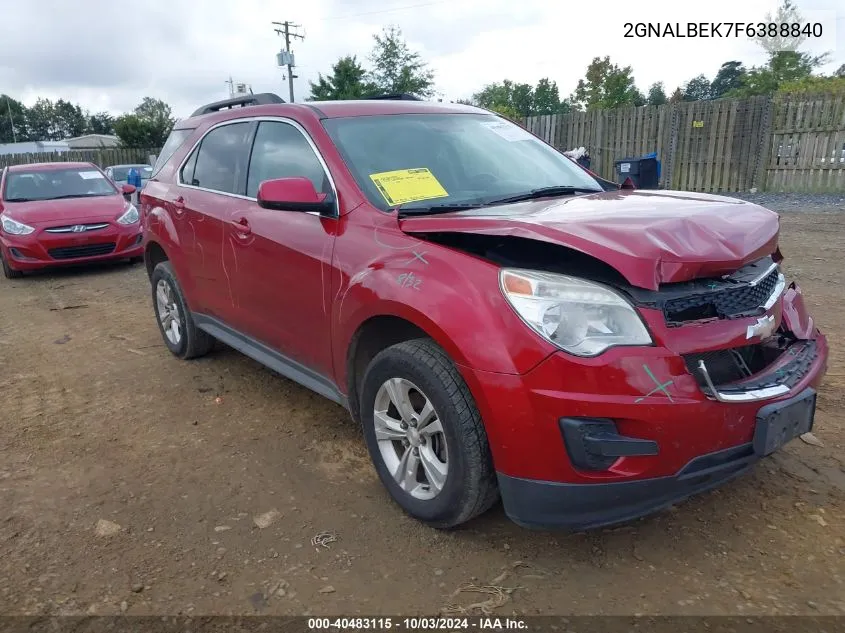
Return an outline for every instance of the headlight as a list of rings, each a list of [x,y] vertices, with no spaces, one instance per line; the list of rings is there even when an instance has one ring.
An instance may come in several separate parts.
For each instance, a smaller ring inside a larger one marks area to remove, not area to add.
[[[597,356],[612,346],[629,345],[648,345],[652,343],[651,337],[640,317],[629,302],[618,293],[602,285],[570,276],[530,270],[502,269],[500,273],[500,284],[506,298],[521,318],[540,335],[568,353],[584,357]]]
[[[126,225],[130,225],[139,222],[139,214],[137,208],[133,204],[129,204],[126,211],[124,213],[117,221],[118,223]]]
[[[2,221],[2,228],[4,232],[13,235],[27,235],[34,232],[34,228],[10,218],[4,214],[0,214],[0,221]]]

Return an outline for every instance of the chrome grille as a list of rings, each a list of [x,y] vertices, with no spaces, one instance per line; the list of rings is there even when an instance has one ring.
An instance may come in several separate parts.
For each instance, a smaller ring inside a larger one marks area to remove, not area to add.
[[[108,227],[109,223],[92,223],[88,224],[81,224],[53,227],[45,229],[45,232],[52,233],[79,233],[98,230]]]

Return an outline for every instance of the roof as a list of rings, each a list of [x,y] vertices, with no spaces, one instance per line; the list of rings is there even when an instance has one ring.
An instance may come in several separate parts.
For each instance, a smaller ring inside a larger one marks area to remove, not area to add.
[[[265,116],[289,116],[296,113],[303,115],[316,115],[322,119],[347,117],[408,114],[491,114],[486,110],[468,105],[436,102],[395,100],[348,100],[344,101],[317,101],[301,103],[256,105],[227,109],[182,120],[176,124],[176,128],[192,128],[201,122],[214,121],[224,121],[242,117]]]
[[[321,112],[321,118],[334,118],[352,116],[384,115],[401,114],[420,114],[437,113],[450,114],[489,113],[485,110],[467,105],[447,103],[422,101],[390,100],[350,100],[346,101],[322,101],[308,102],[307,105],[315,108]]]
[[[11,165],[6,168],[11,172],[22,171],[47,171],[63,169],[96,168],[92,163],[82,162],[66,162],[58,161],[56,162],[35,163],[29,164]]]
[[[65,138],[65,142],[74,141],[84,140],[89,139],[104,139],[118,141],[118,137],[114,135],[98,134],[87,134],[79,136],[66,139]]]
[[[27,142],[10,143],[0,144],[0,155],[11,155],[33,153],[44,153],[70,151],[70,148],[66,141],[25,141]]]

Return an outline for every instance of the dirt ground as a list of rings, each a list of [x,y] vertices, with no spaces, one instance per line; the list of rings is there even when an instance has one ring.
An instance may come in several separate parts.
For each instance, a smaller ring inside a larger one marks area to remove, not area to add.
[[[372,469],[360,434],[343,410],[228,349],[194,362],[179,362],[166,351],[154,322],[148,283],[142,266],[115,265],[91,270],[44,274],[0,285],[0,614],[431,614],[483,603],[495,614],[845,614],[845,348],[841,343],[845,329],[845,213],[784,214],[782,246],[788,274],[802,285],[809,306],[833,345],[829,373],[821,392],[815,432],[823,447],[796,441],[741,479],[662,514],[618,529],[578,535],[526,531],[508,522],[500,506],[457,532],[439,533],[411,521],[388,498]],[[333,534],[322,547],[311,542],[319,533]],[[456,590],[472,585],[493,588],[486,593]]]

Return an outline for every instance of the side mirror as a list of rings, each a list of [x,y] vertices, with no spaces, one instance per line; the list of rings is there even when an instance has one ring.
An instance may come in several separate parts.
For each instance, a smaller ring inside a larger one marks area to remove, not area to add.
[[[122,188],[122,193],[125,195],[130,195],[136,192],[136,187],[133,185],[127,184],[123,184],[121,190]]]
[[[334,201],[326,194],[317,192],[310,179],[303,177],[293,177],[267,180],[260,183],[257,195],[257,202],[260,207],[273,210],[331,213],[334,209]]]

